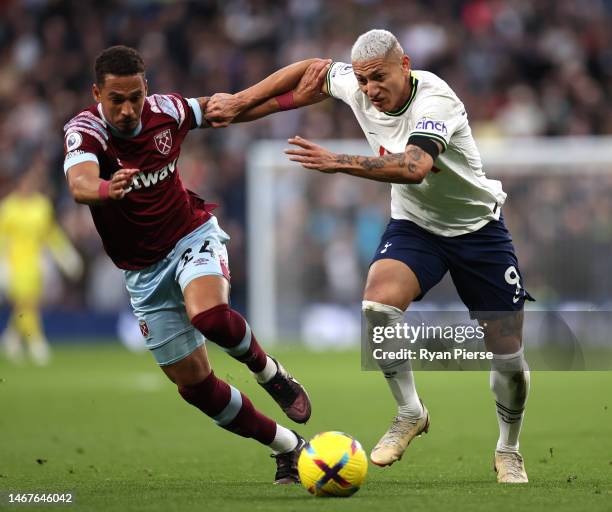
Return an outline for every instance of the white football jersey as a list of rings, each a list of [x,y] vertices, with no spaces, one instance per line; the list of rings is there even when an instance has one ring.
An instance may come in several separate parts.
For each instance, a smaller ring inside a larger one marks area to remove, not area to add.
[[[342,100],[351,107],[375,155],[403,152],[411,135],[423,135],[439,142],[444,148],[434,162],[434,167],[420,184],[391,184],[391,217],[395,219],[406,219],[437,235],[452,237],[475,231],[494,219],[498,219],[506,196],[499,181],[488,179],[483,171],[480,156],[471,132],[464,106],[448,84],[432,72],[411,70],[412,92],[405,105],[394,112],[380,112],[372,104],[366,95],[360,89],[350,64],[338,62],[332,64],[327,75],[327,88],[330,95]]]

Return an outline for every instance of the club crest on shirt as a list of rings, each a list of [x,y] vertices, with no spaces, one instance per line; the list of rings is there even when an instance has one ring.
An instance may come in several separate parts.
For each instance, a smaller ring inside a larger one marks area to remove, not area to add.
[[[144,320],[140,320],[139,323],[140,330],[143,337],[145,337],[145,338],[149,336],[149,329],[147,324]]]
[[[168,155],[172,147],[172,138],[170,129],[166,129],[159,133],[154,136],[154,140],[156,148],[160,153],[164,155]]]

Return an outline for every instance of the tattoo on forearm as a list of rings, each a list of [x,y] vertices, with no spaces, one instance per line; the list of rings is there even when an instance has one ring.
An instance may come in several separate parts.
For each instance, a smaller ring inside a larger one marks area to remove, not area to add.
[[[406,164],[405,160],[406,156],[405,153],[392,153],[394,154],[384,155],[381,159],[387,162],[392,162],[396,163],[399,167],[404,167]]]
[[[382,158],[375,158],[361,157],[359,163],[364,169],[368,170],[379,169],[385,167],[386,161]]]
[[[424,152],[421,148],[417,147],[414,147],[407,151],[410,158],[416,161],[420,161],[421,157],[423,156]]]
[[[352,164],[354,159],[357,157],[345,154],[339,154],[337,157],[337,162],[341,164]]]
[[[339,154],[336,159],[338,163],[347,165],[352,166],[358,166],[364,169],[369,170],[382,168],[385,164],[385,161],[381,158],[373,158],[351,155],[343,154]]]
[[[380,157],[367,157],[343,154],[337,155],[336,161],[340,164],[349,166],[358,167],[367,171],[381,169],[389,164],[397,165],[397,167],[407,169],[409,173],[415,174],[418,170],[417,163],[420,162],[425,152],[420,147],[411,147],[407,152],[387,154]]]

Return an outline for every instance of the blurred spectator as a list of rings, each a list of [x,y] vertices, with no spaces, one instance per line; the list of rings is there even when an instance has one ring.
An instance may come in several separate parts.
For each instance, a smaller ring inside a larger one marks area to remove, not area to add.
[[[39,158],[35,158],[32,164],[19,176],[15,190],[0,202],[0,255],[6,263],[8,272],[8,284],[6,294],[12,307],[11,316],[2,336],[3,346],[7,355],[11,360],[18,361],[22,358],[22,344],[27,347],[29,355],[36,364],[43,365],[48,362],[50,354],[39,311],[43,288],[44,271],[43,258],[45,248],[50,251],[58,267],[68,276],[76,280],[81,276],[83,264],[79,256],[55,221],[52,206],[48,198],[40,192],[45,186],[45,162]]]

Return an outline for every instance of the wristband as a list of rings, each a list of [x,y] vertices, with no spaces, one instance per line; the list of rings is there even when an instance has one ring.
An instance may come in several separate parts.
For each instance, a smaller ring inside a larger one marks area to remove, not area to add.
[[[281,95],[275,97],[277,102],[280,107],[281,111],[291,110],[297,108],[296,103],[295,105],[293,91],[289,91]]]
[[[110,184],[111,182],[107,180],[101,180],[98,189],[99,199],[103,201],[108,200],[110,196],[109,194]]]

